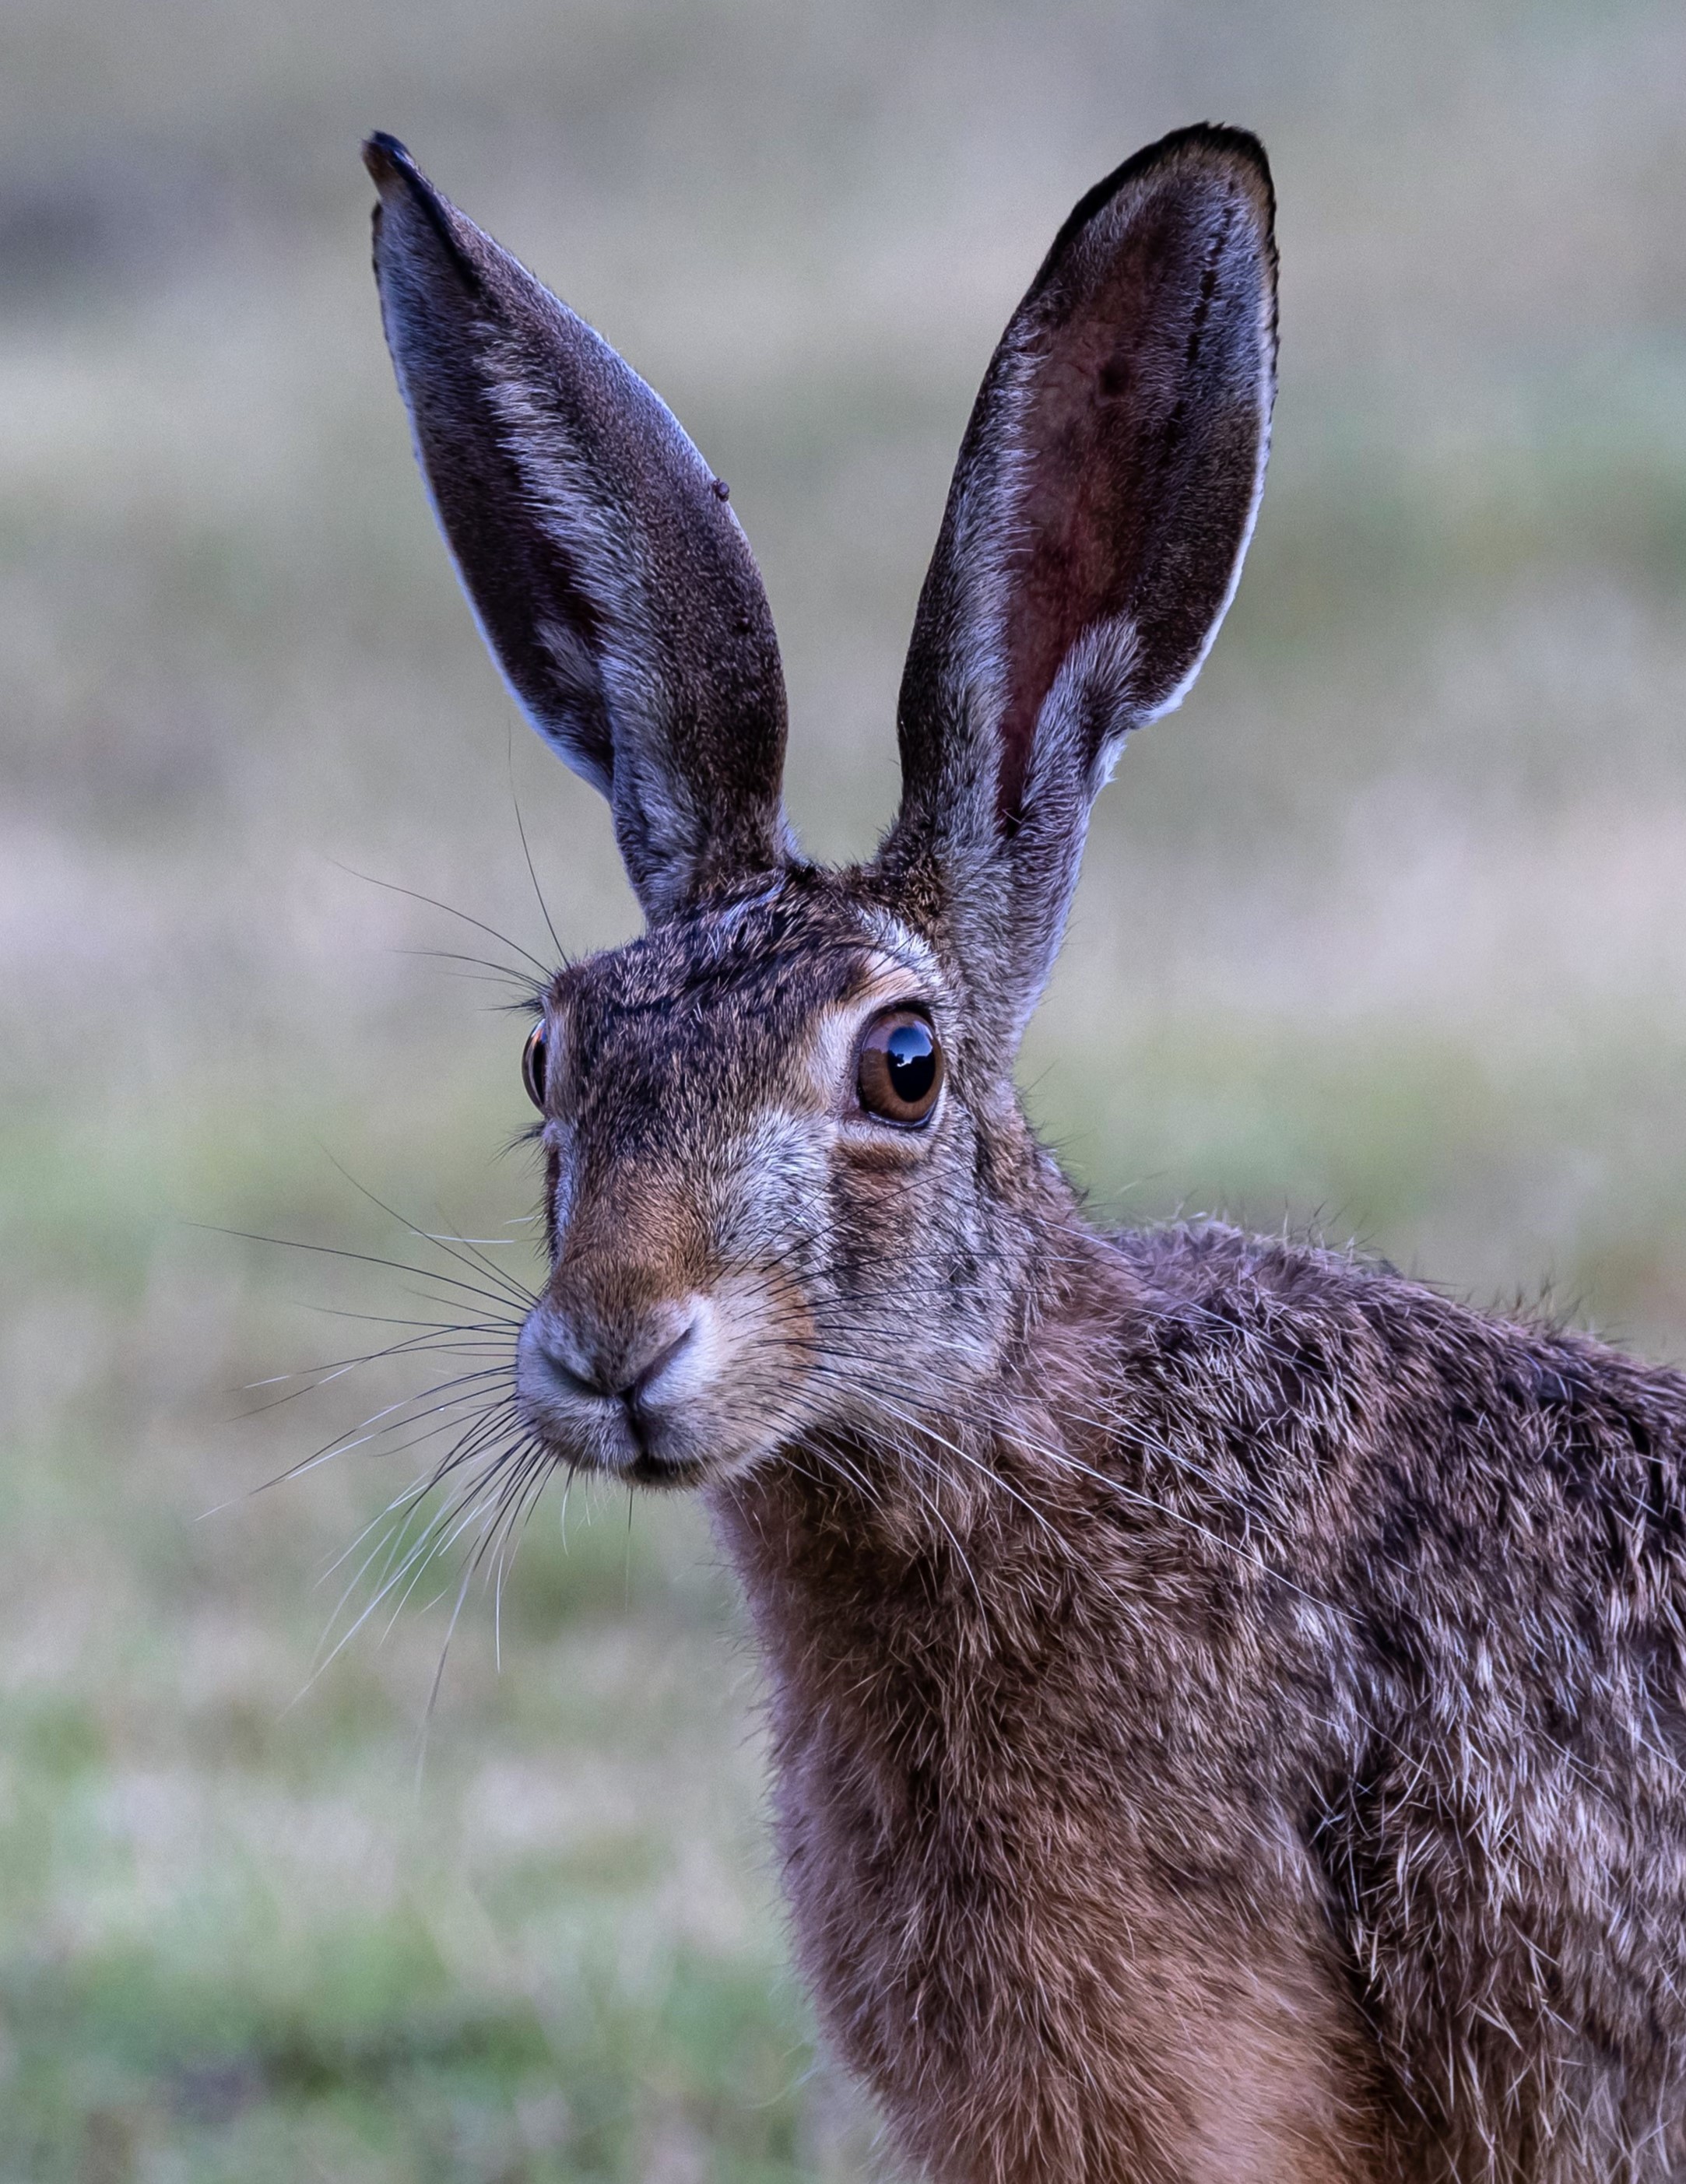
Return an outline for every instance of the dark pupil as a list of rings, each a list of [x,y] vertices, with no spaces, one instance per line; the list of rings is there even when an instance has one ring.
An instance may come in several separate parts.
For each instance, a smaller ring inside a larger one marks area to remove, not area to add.
[[[888,1036],[885,1050],[890,1084],[897,1097],[908,1105],[915,1105],[930,1092],[935,1076],[935,1045],[930,1030],[921,1023],[906,1023],[896,1027]]]

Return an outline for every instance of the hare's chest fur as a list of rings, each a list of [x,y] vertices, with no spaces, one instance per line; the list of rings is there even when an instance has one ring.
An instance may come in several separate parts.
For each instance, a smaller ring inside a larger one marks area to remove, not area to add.
[[[1072,2184],[1072,2181],[1379,2176],[1353,2099],[1365,2066],[1317,1873],[1289,1811],[1297,1736],[1283,1737],[1280,1769],[1259,1763],[1256,1704],[1223,1696],[1225,1643],[1197,1659],[1163,1615],[1120,1611],[1126,1557],[1076,1568],[1031,1529],[1016,1567],[1001,1540],[943,1536],[890,1567],[872,1553],[774,1572],[762,1557],[784,1528],[762,1507],[751,1527],[727,1523],[761,1627],[771,1674],[778,1833],[799,1952],[830,2036],[883,2104],[906,2151],[944,2184]]]
[[[880,2099],[907,2151],[941,2184],[1249,2178],[1647,2180],[1676,2174],[1686,2145],[1678,2056],[1686,2050],[1686,1438],[1680,1382],[1572,1339],[1481,1320],[1392,1277],[1216,1234],[1122,1245],[1145,1288],[1120,1307],[1108,1440],[1057,1442],[1047,1412],[1095,1411],[1093,1359],[1081,1401],[1044,1323],[1040,1474],[994,1450],[985,1518],[828,1506],[793,1472],[720,1512],[768,1658],[779,1833],[800,1953],[832,2037]]]

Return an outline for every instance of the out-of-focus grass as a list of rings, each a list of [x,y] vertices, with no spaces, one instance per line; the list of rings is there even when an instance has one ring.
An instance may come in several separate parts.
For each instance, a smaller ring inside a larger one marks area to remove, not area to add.
[[[421,1727],[455,1592],[376,1620],[311,1680],[345,1574],[330,1566],[428,1455],[372,1443],[285,1486],[252,1491],[355,1420],[431,1384],[424,1360],[359,1370],[243,1423],[242,1388],[382,1340],[366,1314],[429,1318],[455,1266],[359,1195],[342,1167],[424,1229],[461,1228],[517,1276],[532,1272],[516,1022],[427,949],[508,956],[482,933],[343,867],[437,897],[548,955],[511,808],[517,798],[558,930],[578,950],[632,928],[602,811],[512,723],[425,515],[367,281],[360,132],[397,128],[448,188],[626,348],[727,474],[768,576],[793,689],[792,803],[819,853],[862,850],[894,798],[891,716],[900,652],[966,409],[994,336],[1070,201],[1136,142],[1204,112],[1262,130],[1282,198],[1284,373],[1270,493],[1238,604],[1194,698],[1130,753],[1098,814],[1071,941],[1024,1061],[1030,1101],[1108,1218],[1208,1209],[1352,1239],[1482,1297],[1538,1294],[1661,1355],[1686,1337],[1686,230],[1681,226],[1686,26],[1662,4],[1232,8],[1221,0],[926,8],[306,0],[289,8],[14,0],[0,82],[0,1407],[8,1498],[0,1545],[0,2179],[825,2180],[870,2167],[870,2126],[816,2058],[784,1952],[762,1828],[753,1658],[695,1510],[542,1503],[506,1586],[465,1607],[417,1774]],[[236,1241],[194,1222],[415,1261],[431,1278]]]
[[[371,1576],[336,1615],[349,1572],[331,1566],[428,1453],[353,1452],[336,1469],[247,1500],[251,1487],[427,1375],[360,1375],[311,1397],[307,1383],[233,1392],[278,1364],[315,1365],[385,1339],[343,1311],[456,1317],[462,1308],[439,1280],[329,1262],[280,1272],[271,1254],[159,1223],[159,1208],[211,1183],[215,1211],[278,1231],[329,1228],[341,1245],[458,1270],[375,1219],[343,1184],[207,1106],[137,1130],[89,1139],[47,1118],[8,1134],[9,1262],[28,1252],[42,1284],[8,1326],[6,1674],[0,1690],[0,2176],[64,2178],[796,2178],[854,2173],[858,2121],[814,2071],[805,2014],[784,1965],[753,1819],[759,1774],[730,1597],[691,1511],[552,1497],[526,1535],[500,1601],[477,1588],[458,1625],[430,1724],[427,1702],[456,1596],[449,1563],[416,1592],[377,1643],[396,1594],[367,1630],[322,1667],[319,1657],[375,1594]],[[242,1426],[244,1410],[307,1387],[302,1402]]]

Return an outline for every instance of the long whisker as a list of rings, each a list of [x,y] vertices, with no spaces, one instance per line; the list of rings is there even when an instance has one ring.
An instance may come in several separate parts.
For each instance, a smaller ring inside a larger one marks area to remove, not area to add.
[[[477,983],[500,983],[513,986],[523,997],[523,1006],[535,1006],[541,1003],[550,983],[525,971],[460,951],[408,947],[394,950],[399,956],[465,967],[454,974]]]
[[[511,722],[509,726],[506,754],[512,806],[524,858],[537,900],[558,959],[565,962],[566,954],[552,919],[539,883],[525,829],[515,783],[513,757],[513,731]]]
[[[462,1508],[485,1484],[483,1479],[448,1509],[436,1512],[413,1546],[394,1570],[386,1576],[364,1608],[315,1668],[310,1680],[312,1684],[352,1640],[395,1588],[409,1580],[398,1605],[401,1608],[421,1572],[438,1552],[446,1552],[464,1527],[461,1524],[451,1529]],[[458,1459],[448,1458],[422,1491],[415,1496],[411,1511],[418,1510],[426,1498]],[[349,1598],[356,1581],[342,1598]],[[392,1569],[390,1552],[388,1569]],[[483,1424],[474,1432],[484,1431]],[[378,1544],[373,1553],[381,1552]]]
[[[250,1419],[317,1390],[358,1368],[407,1356],[427,1355],[463,1356],[499,1354],[508,1347],[507,1338],[488,1332],[484,1340],[477,1339],[477,1331],[466,1328],[421,1334],[369,1352],[317,1364],[248,1384],[242,1392],[253,1392],[295,1379],[303,1384],[240,1412],[241,1420]],[[476,1340],[458,1339],[467,1334],[477,1334]]]
[[[482,1254],[458,1250],[456,1242],[422,1229],[352,1175],[331,1153],[324,1155],[342,1177],[370,1203],[401,1226],[419,1240],[431,1243],[455,1262],[490,1279],[510,1302],[525,1309],[535,1301],[534,1294]]]
[[[411,1427],[426,1418],[477,1398],[468,1394],[453,1396],[448,1392],[454,1388],[472,1389],[483,1382],[507,1378],[507,1367],[499,1366],[461,1375],[415,1396],[403,1397],[377,1411],[252,1490],[254,1494],[271,1490],[360,1446],[379,1440],[387,1432]],[[435,1404],[429,1401],[435,1396],[445,1399]],[[417,1410],[418,1403],[430,1407]]]
[[[280,1248],[330,1256],[396,1272],[425,1282],[437,1283],[464,1291],[497,1308],[505,1306],[512,1300],[441,1272],[356,1251],[250,1232],[217,1224],[190,1222],[183,1224],[199,1231]]]
[[[407,898],[452,916],[481,931],[529,962],[548,986],[552,972],[538,957],[489,924],[423,893],[360,872],[338,861],[330,859],[336,868],[365,883]]]

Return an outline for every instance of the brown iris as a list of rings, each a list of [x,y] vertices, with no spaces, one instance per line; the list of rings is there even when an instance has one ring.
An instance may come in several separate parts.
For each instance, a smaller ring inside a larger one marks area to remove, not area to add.
[[[856,1087],[862,1108],[876,1117],[903,1128],[914,1128],[926,1121],[935,1106],[944,1077],[944,1056],[930,1022],[918,1011],[901,1007],[884,1012],[868,1026],[858,1051]]]
[[[545,1022],[542,1020],[534,1025],[527,1039],[522,1055],[522,1070],[524,1086],[533,1104],[542,1112],[544,1105],[547,1063],[547,1033]]]

